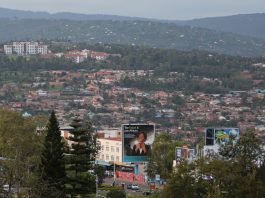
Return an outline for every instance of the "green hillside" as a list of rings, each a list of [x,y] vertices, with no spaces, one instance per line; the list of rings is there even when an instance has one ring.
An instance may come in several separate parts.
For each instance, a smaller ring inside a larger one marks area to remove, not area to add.
[[[50,39],[69,40],[77,42],[86,42],[91,44],[98,43],[110,43],[148,46],[160,48],[168,48],[181,50],[185,51],[195,49],[210,51],[232,55],[253,56],[263,56],[265,53],[265,40],[248,37],[230,33],[222,33],[211,30],[186,26],[178,26],[172,23],[165,23],[142,21],[81,21],[59,20],[52,20],[40,19],[36,20],[26,19],[0,19],[0,42],[6,42],[12,40],[35,40]]]

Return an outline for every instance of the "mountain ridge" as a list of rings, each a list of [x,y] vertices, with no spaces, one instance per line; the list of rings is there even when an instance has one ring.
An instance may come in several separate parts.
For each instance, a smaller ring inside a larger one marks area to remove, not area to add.
[[[222,53],[231,55],[248,56],[265,56],[265,36],[264,39],[232,32],[228,33],[224,31],[199,26],[200,19],[195,19],[191,21],[172,21],[140,18],[116,16],[117,15],[90,15],[70,13],[59,13],[51,14],[47,12],[20,11],[0,8],[0,42],[7,42],[13,40],[70,40],[75,42],[100,43],[115,44],[144,45],[159,48],[169,48],[187,51],[188,50],[202,50],[212,52]],[[250,17],[244,15],[246,18]]]
[[[264,24],[265,18],[265,13],[243,14],[238,14],[227,16],[197,18],[189,20],[171,20],[150,18],[136,17],[114,15],[94,14],[87,14],[68,12],[62,12],[52,13],[40,11],[30,11],[18,10],[6,8],[0,8],[0,18],[7,18],[30,19],[58,19],[79,21],[96,20],[102,20],[106,21],[110,20],[115,21],[152,21],[166,23],[173,23],[179,25],[185,26],[186,25],[190,26],[195,27],[205,28],[218,31],[235,33],[241,35],[248,36],[265,39],[265,28]]]
[[[194,49],[224,54],[244,56],[265,56],[265,40],[229,33],[217,32],[217,31],[194,27],[184,26],[178,26],[172,23],[165,23],[145,21],[78,21],[66,20],[28,19],[0,19],[0,33],[0,42],[4,43],[13,40],[69,40],[75,42],[84,42],[92,44],[98,43],[113,44],[120,44],[144,46],[148,46],[158,48],[178,49],[179,50],[189,51]]]

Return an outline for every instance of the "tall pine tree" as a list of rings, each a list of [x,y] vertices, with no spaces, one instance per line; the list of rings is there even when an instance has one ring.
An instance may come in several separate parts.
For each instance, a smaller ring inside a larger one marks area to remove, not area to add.
[[[95,176],[89,173],[89,170],[94,170],[94,164],[98,149],[96,138],[93,132],[92,124],[89,122],[83,123],[82,120],[75,116],[71,125],[74,129],[70,132],[71,134],[68,139],[73,143],[70,146],[69,152],[67,156],[67,162],[66,167],[68,180],[67,178],[67,194],[73,197],[79,196],[83,198],[84,197],[89,197],[89,193],[90,194],[95,192]]]
[[[60,197],[64,197],[64,190],[66,174],[65,171],[64,149],[63,145],[64,145],[59,128],[59,124],[54,111],[52,111],[49,120],[47,127],[47,133],[44,144],[44,148],[42,152],[40,170],[41,177],[43,184],[47,185],[42,194],[41,197],[49,197],[51,198],[56,197],[56,198]]]

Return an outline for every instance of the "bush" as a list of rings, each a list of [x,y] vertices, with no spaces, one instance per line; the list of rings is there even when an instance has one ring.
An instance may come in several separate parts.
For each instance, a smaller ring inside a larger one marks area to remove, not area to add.
[[[111,190],[111,191],[107,193],[106,197],[109,198],[126,198],[126,194],[124,190]]]
[[[110,187],[105,186],[107,187],[100,187],[99,190],[122,190],[124,189],[120,186],[113,186],[115,187],[109,186]]]

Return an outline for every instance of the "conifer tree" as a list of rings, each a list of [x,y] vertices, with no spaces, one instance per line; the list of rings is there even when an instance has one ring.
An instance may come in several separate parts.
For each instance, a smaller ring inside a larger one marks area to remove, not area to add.
[[[64,150],[63,144],[64,146],[59,128],[59,124],[54,111],[52,111],[49,120],[47,127],[47,133],[44,144],[44,148],[42,152],[40,169],[41,171],[41,177],[43,184],[47,185],[44,191],[40,197],[50,197],[50,198],[54,197],[58,198],[59,197],[64,197],[64,188],[66,175],[65,170]]]
[[[66,166],[67,174],[67,194],[73,197],[79,196],[82,197],[89,197],[89,193],[90,194],[95,192],[95,176],[89,173],[89,171],[94,169],[94,164],[96,156],[98,149],[96,138],[93,132],[92,124],[88,122],[83,124],[82,120],[77,117],[76,116],[70,126],[74,129],[70,132],[71,134],[68,139],[73,143],[70,146],[69,152],[67,156],[67,162]]]

